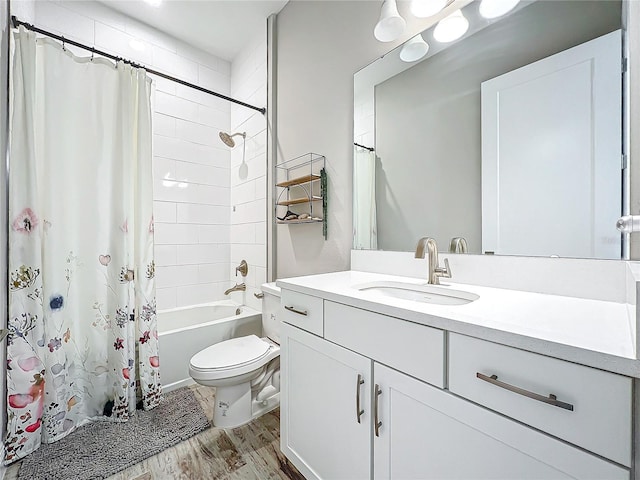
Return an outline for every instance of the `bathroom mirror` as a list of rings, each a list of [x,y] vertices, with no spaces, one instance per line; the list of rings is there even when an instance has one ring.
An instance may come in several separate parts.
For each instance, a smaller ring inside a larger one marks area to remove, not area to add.
[[[400,59],[401,45],[354,75],[354,145],[354,181],[354,249],[412,251],[421,236],[435,237],[440,251],[448,251],[453,238],[464,237],[469,253],[621,259],[622,237],[614,225],[623,212],[622,127],[622,80],[623,2],[612,0],[588,1],[521,1],[512,12],[488,21],[479,14],[479,1],[471,2],[462,9],[470,28],[460,40],[444,44],[434,40],[432,27],[421,34],[430,47],[426,57],[408,64]]]

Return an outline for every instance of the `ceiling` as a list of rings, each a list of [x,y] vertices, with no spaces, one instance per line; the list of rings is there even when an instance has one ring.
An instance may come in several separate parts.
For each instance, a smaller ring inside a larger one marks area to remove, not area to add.
[[[157,8],[142,0],[100,0],[106,5],[150,26],[162,31],[218,57],[232,61],[238,53],[255,35],[264,25],[268,16],[273,13],[278,13],[289,0],[163,0]]]

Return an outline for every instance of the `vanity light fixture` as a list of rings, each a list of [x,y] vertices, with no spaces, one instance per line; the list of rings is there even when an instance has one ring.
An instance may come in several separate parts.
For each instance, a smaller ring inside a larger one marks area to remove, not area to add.
[[[451,42],[460,38],[465,34],[469,27],[469,23],[460,10],[457,10],[440,21],[436,26],[433,32],[433,35],[436,40],[443,43]]]
[[[374,29],[374,35],[376,39],[382,42],[390,42],[395,40],[401,36],[405,28],[406,24],[405,20],[400,16],[396,4],[396,0],[384,0],[382,4],[380,18]]]
[[[518,4],[520,0],[482,0],[482,1],[479,7],[479,12],[481,16],[485,18],[490,19],[496,18],[506,14],[514,8]]]
[[[420,59],[426,55],[429,49],[429,45],[426,43],[421,34],[419,34],[414,37],[405,43],[402,48],[399,55],[401,60],[405,62],[412,62],[416,61]]]
[[[441,11],[447,4],[447,0],[412,0],[411,5],[411,11],[414,16],[420,18],[426,18],[434,15]]]

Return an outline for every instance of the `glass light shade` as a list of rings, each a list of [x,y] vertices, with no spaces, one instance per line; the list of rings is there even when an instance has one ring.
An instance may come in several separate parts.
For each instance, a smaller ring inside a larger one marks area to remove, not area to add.
[[[405,62],[412,62],[416,61],[420,59],[426,55],[429,49],[429,45],[425,42],[421,34],[419,34],[414,37],[404,44],[399,55],[401,60]]]
[[[458,10],[441,20],[436,26],[433,32],[433,35],[436,40],[443,43],[451,42],[463,36],[469,28],[469,23],[460,10]]]
[[[406,25],[405,20],[399,15],[396,3],[396,0],[385,0],[382,5],[380,18],[374,29],[374,35],[376,39],[382,42],[388,42],[393,41],[400,37],[404,30]]]
[[[413,15],[419,18],[426,18],[434,15],[441,11],[447,4],[447,0],[412,0],[411,5],[411,11]]]
[[[496,18],[506,14],[514,8],[518,4],[520,0],[482,0],[482,1],[479,7],[479,12],[482,17],[489,19]]]

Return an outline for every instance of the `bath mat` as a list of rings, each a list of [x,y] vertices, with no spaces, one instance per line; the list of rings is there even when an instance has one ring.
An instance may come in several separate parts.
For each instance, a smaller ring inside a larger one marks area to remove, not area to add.
[[[58,442],[43,445],[36,451],[23,459],[18,474],[18,480],[94,480],[103,479],[162,451],[210,427],[210,423],[190,388],[185,387],[165,394],[163,400],[158,407],[149,411],[137,411],[136,415],[124,423],[97,422],[84,426]]]

